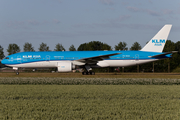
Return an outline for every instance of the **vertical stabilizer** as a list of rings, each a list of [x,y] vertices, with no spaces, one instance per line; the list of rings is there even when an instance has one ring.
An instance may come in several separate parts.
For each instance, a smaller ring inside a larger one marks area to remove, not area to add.
[[[165,25],[152,39],[140,50],[143,51],[158,52],[162,52],[168,37],[169,33],[171,29],[172,25],[168,24],[169,25]]]

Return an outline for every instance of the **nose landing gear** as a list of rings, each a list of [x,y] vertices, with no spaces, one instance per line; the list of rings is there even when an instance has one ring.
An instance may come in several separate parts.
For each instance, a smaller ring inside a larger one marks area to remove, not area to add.
[[[13,71],[14,69],[16,73],[16,75],[19,75],[18,68],[17,67],[13,67]]]
[[[16,71],[16,75],[19,75],[19,73],[20,72]]]

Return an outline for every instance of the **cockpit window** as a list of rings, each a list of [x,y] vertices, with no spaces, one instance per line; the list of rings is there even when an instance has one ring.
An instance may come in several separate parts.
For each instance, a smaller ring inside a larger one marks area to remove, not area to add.
[[[7,59],[9,59],[9,57],[4,58]]]

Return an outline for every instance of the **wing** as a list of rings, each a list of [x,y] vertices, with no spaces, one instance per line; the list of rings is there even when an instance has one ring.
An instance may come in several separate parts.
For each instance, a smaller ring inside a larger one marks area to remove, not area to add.
[[[101,61],[105,59],[109,59],[111,55],[112,56],[117,55],[122,53],[112,53],[114,54],[109,54],[97,56],[85,58],[77,60],[75,61],[78,62],[83,63],[94,64],[98,62],[99,61]]]
[[[179,51],[173,51],[171,52],[167,52],[165,53],[152,56],[151,57],[151,58],[155,58],[167,55],[168,54],[177,53]]]

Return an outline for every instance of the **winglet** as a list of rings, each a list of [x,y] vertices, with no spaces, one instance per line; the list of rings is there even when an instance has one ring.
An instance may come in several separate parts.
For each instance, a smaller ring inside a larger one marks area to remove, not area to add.
[[[168,25],[164,25],[164,26],[150,41],[140,50],[143,51],[158,52],[162,52],[168,37],[170,31],[172,26],[171,24],[166,24]]]

